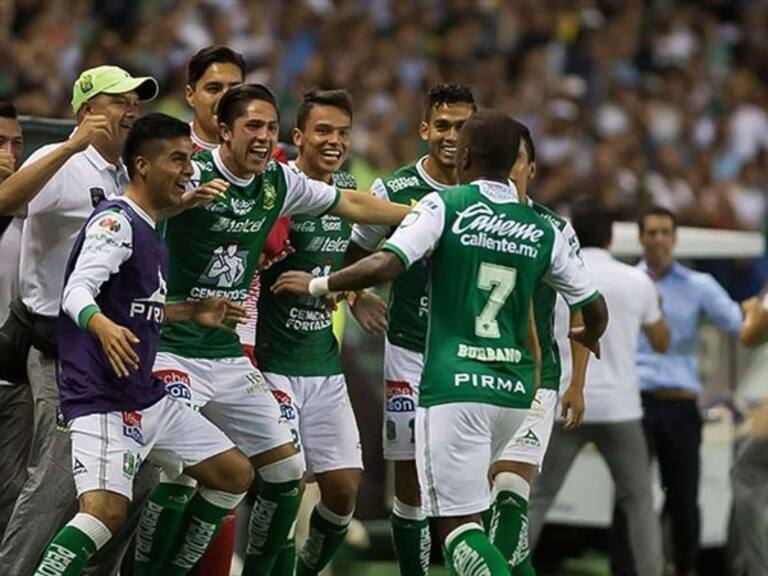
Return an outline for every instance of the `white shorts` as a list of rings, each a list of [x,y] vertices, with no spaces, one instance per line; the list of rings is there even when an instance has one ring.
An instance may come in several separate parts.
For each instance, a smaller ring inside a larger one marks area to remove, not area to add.
[[[219,428],[249,457],[260,454],[282,445],[293,442],[293,436],[290,428],[281,415],[279,407],[262,376],[245,356],[216,359],[192,359],[168,353],[158,353],[154,367],[154,375],[164,382],[171,397],[182,399],[204,415]]]
[[[363,468],[360,437],[356,421],[347,390],[346,382],[343,375],[312,377],[288,376],[265,372],[263,375],[280,407],[283,417],[293,429],[304,451],[307,470],[311,474],[318,474],[334,470]]]
[[[505,408],[483,403],[451,403],[434,406],[418,408],[416,422],[416,463],[421,492],[422,508],[429,517],[463,516],[480,513],[488,509],[491,503],[488,473],[490,464],[495,461],[525,419],[529,410]]]
[[[384,410],[383,453],[385,460],[396,461],[415,460],[415,423],[419,386],[424,364],[423,354],[393,345],[385,338],[384,361],[384,377],[385,393]]]
[[[556,390],[539,388],[536,393],[531,407],[523,423],[513,438],[504,449],[499,460],[520,462],[534,465],[541,469],[551,436],[557,405],[558,394]]]
[[[71,421],[70,433],[72,448],[72,468],[78,496],[86,492],[96,490],[106,490],[120,494],[131,499],[133,480],[140,465],[146,458],[163,467],[170,477],[177,477],[182,470],[233,448],[233,443],[225,434],[205,418],[185,404],[167,396],[148,408],[138,411],[113,412],[89,415],[75,418]]]

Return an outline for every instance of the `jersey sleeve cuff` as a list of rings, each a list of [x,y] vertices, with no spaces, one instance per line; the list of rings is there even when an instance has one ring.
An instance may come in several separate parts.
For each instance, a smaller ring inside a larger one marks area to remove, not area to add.
[[[101,312],[100,307],[96,304],[90,304],[82,309],[79,313],[77,321],[80,328],[87,331],[88,324],[91,318],[95,315]]]
[[[384,250],[389,251],[396,255],[404,264],[406,269],[410,268],[411,263],[408,257],[402,250],[392,243],[386,242],[381,249]]]
[[[601,295],[599,291],[595,290],[591,295],[586,298],[575,303],[568,303],[569,307],[571,311],[576,311],[580,309],[598,299]]]
[[[335,193],[335,197],[333,201],[326,209],[321,212],[318,216],[319,217],[323,216],[331,212],[339,203],[341,199],[341,192],[338,188],[334,188]]]

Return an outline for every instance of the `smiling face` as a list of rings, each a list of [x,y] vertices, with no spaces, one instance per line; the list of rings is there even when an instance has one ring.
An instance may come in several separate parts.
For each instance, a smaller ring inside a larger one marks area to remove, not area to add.
[[[239,116],[235,119],[231,128],[222,122],[219,126],[221,139],[227,150],[227,157],[232,162],[230,167],[238,177],[246,178],[264,171],[271,158],[277,142],[279,125],[277,111],[273,105],[267,101],[254,99],[250,101]]]
[[[220,99],[226,91],[235,86],[242,84],[244,80],[240,68],[235,64],[228,62],[213,62],[193,86],[187,85],[186,90],[186,101],[194,111],[194,123],[198,135],[214,139],[218,134],[218,125],[216,117],[216,108]]]
[[[443,171],[449,172],[456,167],[457,157],[457,145],[459,133],[464,124],[473,113],[472,104],[461,102],[450,104],[437,105],[431,110],[429,120],[422,121],[420,128],[421,139],[427,142],[429,156]]]
[[[149,153],[145,156],[137,158],[136,165],[138,170],[143,173],[152,202],[157,210],[179,205],[193,174],[191,159],[193,151],[193,143],[187,136],[168,140],[158,140],[149,146]]]
[[[109,122],[111,133],[111,144],[122,146],[131,128],[140,115],[140,100],[135,91],[121,94],[100,94],[83,103],[84,112],[88,113],[105,116]]]
[[[340,169],[347,157],[350,144],[352,121],[349,115],[343,110],[334,106],[326,105],[314,105],[310,110],[303,129],[295,128],[293,134],[294,143],[299,149],[299,161],[303,170],[312,177],[327,181],[329,177]]]

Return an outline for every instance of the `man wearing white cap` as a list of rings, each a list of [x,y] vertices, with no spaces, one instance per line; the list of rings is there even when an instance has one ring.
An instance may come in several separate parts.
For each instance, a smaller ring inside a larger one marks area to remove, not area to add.
[[[100,66],[83,72],[73,86],[72,107],[78,122],[78,128],[67,141],[43,146],[31,155],[20,170],[0,184],[0,214],[17,216],[24,219],[20,268],[19,298],[11,307],[29,331],[32,344],[26,358],[27,374],[34,400],[34,422],[33,441],[28,467],[29,475],[17,501],[0,548],[0,564],[4,576],[26,576],[33,572],[47,543],[74,510],[75,496],[69,440],[65,423],[60,417],[57,380],[57,352],[55,331],[67,258],[80,229],[98,201],[123,194],[128,181],[126,171],[120,160],[125,140],[132,125],[139,116],[139,102],[153,99],[158,93],[158,83],[151,77],[135,78],[116,66]]]

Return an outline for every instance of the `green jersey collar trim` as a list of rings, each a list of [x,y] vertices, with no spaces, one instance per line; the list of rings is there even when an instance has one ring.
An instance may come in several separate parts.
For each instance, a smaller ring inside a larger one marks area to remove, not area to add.
[[[450,185],[443,184],[437,181],[428,174],[424,166],[428,156],[425,155],[417,161],[415,166],[418,174],[428,185],[431,188],[438,191],[442,191],[450,187]]]
[[[384,250],[389,251],[396,255],[404,264],[406,269],[410,268],[411,264],[408,258],[403,251],[393,244],[386,242],[381,249]]]
[[[601,296],[599,291],[595,290],[590,296],[574,304],[569,304],[570,310],[574,311],[578,310],[591,303]]]
[[[217,169],[230,183],[240,187],[246,187],[252,184],[256,176],[254,175],[247,179],[240,178],[233,174],[225,165],[220,156],[220,146],[218,146],[211,151],[213,162]]]

